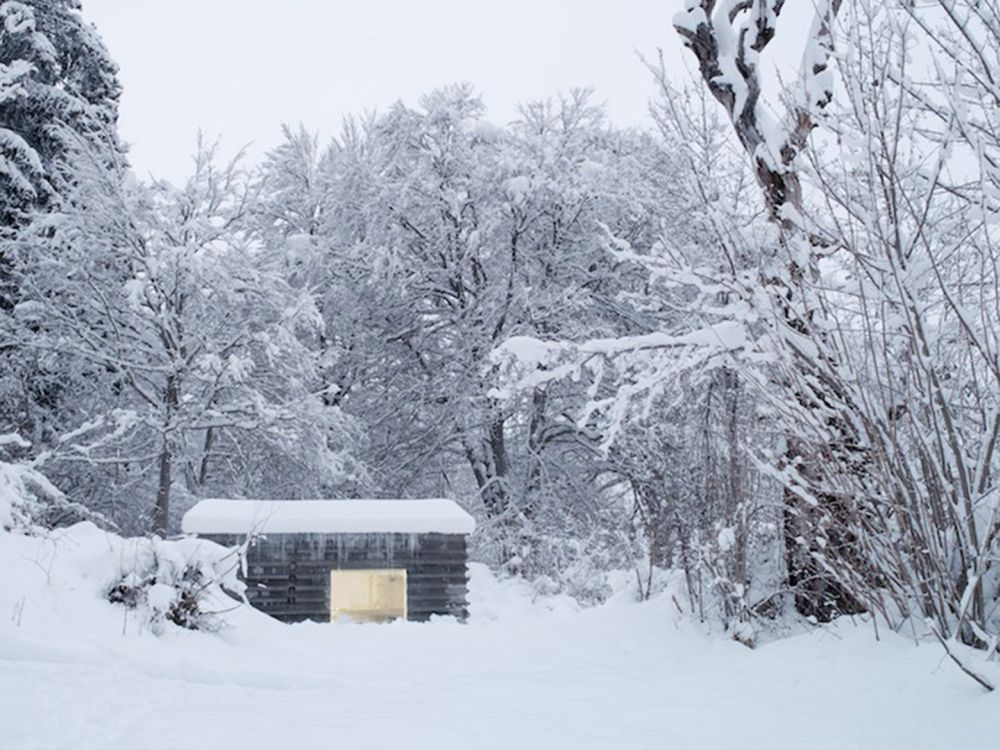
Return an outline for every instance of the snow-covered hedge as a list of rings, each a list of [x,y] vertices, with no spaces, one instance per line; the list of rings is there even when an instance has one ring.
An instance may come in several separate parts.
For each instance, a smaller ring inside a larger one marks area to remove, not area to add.
[[[113,577],[107,592],[109,601],[134,609],[154,633],[160,634],[167,622],[189,629],[216,630],[221,623],[221,615],[230,602],[221,594],[223,590],[242,596],[244,585],[236,576],[242,557],[240,549],[228,549],[202,539],[163,540],[158,538],[142,538],[122,539],[114,536],[112,547],[116,557]]]

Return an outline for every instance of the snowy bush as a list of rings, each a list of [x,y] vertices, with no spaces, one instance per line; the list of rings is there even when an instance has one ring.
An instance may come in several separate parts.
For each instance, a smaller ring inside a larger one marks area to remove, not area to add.
[[[0,529],[7,531],[29,531],[39,526],[54,526],[64,516],[91,517],[82,507],[68,501],[60,490],[53,485],[41,472],[26,464],[0,462]]]
[[[503,575],[520,577],[529,583],[536,596],[568,595],[583,605],[600,604],[618,591],[610,582],[611,576],[623,570],[631,571],[644,554],[630,519],[609,509],[594,510],[586,507],[567,508],[557,502],[536,508],[533,517],[486,519],[477,525],[473,551],[474,558],[491,561]]]
[[[719,625],[736,640],[751,647],[757,644],[759,632],[779,626],[778,616],[783,612],[780,581],[783,575],[779,550],[775,542],[775,530],[779,509],[765,505],[739,504],[729,518],[716,520],[709,529],[695,529],[677,553],[676,568],[683,572],[689,603],[700,621],[713,625]]]
[[[227,600],[223,593],[228,592],[242,596],[244,585],[236,576],[242,557],[241,549],[227,549],[211,542],[196,539],[164,540],[153,537],[121,540],[115,577],[107,592],[108,600],[138,611],[142,620],[156,634],[162,633],[166,622],[192,630],[217,630],[221,622],[218,616]]]
[[[595,534],[588,538],[548,535],[525,545],[507,565],[514,572],[520,571],[530,582],[536,594],[542,596],[566,594],[583,604],[595,604],[605,601],[613,592],[608,581],[609,572],[622,565],[604,539]]]

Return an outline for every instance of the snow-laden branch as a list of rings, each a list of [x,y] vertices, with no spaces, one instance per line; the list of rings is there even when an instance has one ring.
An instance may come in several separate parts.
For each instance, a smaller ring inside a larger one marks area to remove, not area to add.
[[[731,361],[753,346],[744,321],[731,320],[708,325],[682,334],[652,333],[643,335],[594,339],[577,342],[547,341],[532,337],[511,337],[492,352],[491,361],[499,369],[500,385],[491,390],[490,397],[504,401],[559,380],[589,380],[588,399],[577,419],[578,426],[583,429],[593,417],[598,417],[602,427],[602,446],[606,450],[615,442],[636,402],[642,403],[642,411],[647,412],[658,395],[676,379],[694,372],[701,372]],[[610,371],[616,372],[615,383],[605,384],[605,376]],[[613,393],[608,395],[605,385],[611,385]]]
[[[802,63],[805,96],[792,113],[792,125],[782,126],[773,120],[761,103],[760,54],[775,36],[778,20],[786,0],[686,0],[684,8],[674,18],[674,27],[697,59],[701,75],[709,91],[725,108],[740,142],[754,163],[758,179],[765,192],[773,218],[784,224],[794,220],[801,206],[801,188],[793,164],[815,124],[817,113],[831,102],[833,84],[828,65],[833,52],[832,24],[840,9],[842,0],[816,0],[816,13]]]

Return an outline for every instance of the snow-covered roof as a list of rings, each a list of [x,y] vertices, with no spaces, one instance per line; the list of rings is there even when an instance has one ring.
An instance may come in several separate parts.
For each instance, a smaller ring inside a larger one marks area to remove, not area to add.
[[[454,502],[446,499],[391,500],[375,499],[328,500],[297,500],[293,501],[208,499],[195,504],[183,517],[182,530],[186,533],[204,534],[311,533],[423,533],[468,534],[474,530],[475,520]]]

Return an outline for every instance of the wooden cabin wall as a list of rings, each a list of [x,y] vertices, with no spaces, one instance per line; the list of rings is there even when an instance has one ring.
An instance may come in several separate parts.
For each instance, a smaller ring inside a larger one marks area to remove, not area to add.
[[[268,534],[253,540],[248,551],[246,580],[248,599],[252,605],[282,621],[291,622],[310,620],[326,622],[330,619],[329,576],[330,570],[402,568],[407,569],[407,603],[409,620],[424,621],[434,614],[451,615],[463,620],[467,617],[467,549],[465,535],[443,534],[297,534]],[[204,535],[204,537],[226,546],[241,544],[245,538],[237,535]]]

